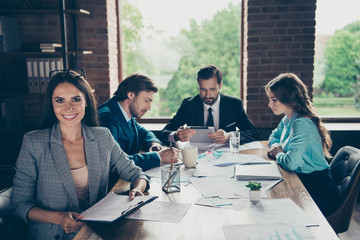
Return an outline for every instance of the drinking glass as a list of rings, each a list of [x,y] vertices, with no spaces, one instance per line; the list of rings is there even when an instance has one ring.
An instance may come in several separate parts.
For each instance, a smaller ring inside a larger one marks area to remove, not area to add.
[[[239,152],[240,148],[240,132],[238,131],[232,131],[234,132],[230,132],[230,137],[229,141],[230,145],[230,150],[232,154],[237,154]]]

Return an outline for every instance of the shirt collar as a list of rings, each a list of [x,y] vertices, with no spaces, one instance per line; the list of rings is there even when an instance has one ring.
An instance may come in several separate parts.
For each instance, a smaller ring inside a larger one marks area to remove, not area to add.
[[[203,101],[203,105],[206,110],[207,110],[211,107],[213,111],[216,111],[214,112],[218,111],[220,104],[220,100],[221,96],[219,93],[217,99],[213,105],[209,105],[204,103]]]
[[[119,102],[120,101],[117,101],[118,107],[119,105],[121,112],[122,110],[122,113],[125,118],[126,122],[127,122],[132,118],[128,116],[128,115]]]

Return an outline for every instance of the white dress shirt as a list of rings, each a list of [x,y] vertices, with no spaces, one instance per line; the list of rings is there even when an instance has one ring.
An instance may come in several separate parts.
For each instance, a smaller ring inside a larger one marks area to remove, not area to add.
[[[208,118],[208,114],[209,114],[208,110],[211,106],[212,109],[212,113],[214,122],[214,128],[216,132],[219,128],[219,120],[220,108],[219,110],[220,103],[220,99],[221,97],[219,93],[218,96],[218,97],[214,104],[210,106],[211,105],[208,105],[203,102],[204,120],[204,125],[205,127]],[[176,131],[172,132],[171,132],[168,137],[168,141],[174,143],[176,142],[174,134],[175,136]]]

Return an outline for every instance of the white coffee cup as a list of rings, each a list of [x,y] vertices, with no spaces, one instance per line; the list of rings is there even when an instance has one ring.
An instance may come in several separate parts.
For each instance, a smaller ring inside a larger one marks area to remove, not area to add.
[[[198,155],[198,147],[196,146],[186,146],[182,149],[179,149],[179,152],[181,152],[181,157],[179,156],[180,158],[183,162],[185,167],[188,168],[193,168],[196,166]]]

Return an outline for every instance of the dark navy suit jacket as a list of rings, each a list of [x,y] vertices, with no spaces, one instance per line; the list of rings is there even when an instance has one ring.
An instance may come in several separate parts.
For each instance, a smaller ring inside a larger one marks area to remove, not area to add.
[[[128,154],[130,159],[133,159],[136,165],[140,167],[145,171],[151,168],[160,166],[160,160],[159,155],[155,152],[151,152],[139,153],[141,149],[146,149],[147,151],[150,147],[152,142],[158,142],[162,144],[160,140],[151,132],[147,130],[141,126],[132,118],[131,119],[134,129],[132,129],[126,120],[118,104],[117,100],[113,97],[108,101],[101,105],[98,109],[98,113],[100,121],[101,126],[107,127],[110,131],[124,152]]]
[[[238,98],[233,97],[222,94],[220,94],[220,103],[219,128],[225,130],[226,132],[233,131],[238,127],[240,131],[240,140],[241,144],[259,140],[259,135],[256,128],[244,110],[242,101]],[[168,142],[168,138],[169,134],[185,124],[189,126],[204,126],[204,116],[203,103],[198,93],[198,95],[184,99],[176,114],[162,130],[159,136],[160,140],[165,143]]]

